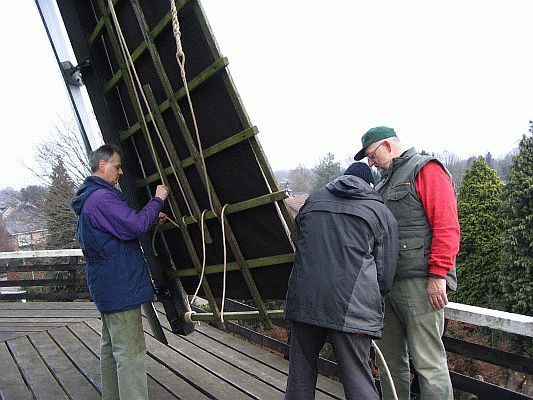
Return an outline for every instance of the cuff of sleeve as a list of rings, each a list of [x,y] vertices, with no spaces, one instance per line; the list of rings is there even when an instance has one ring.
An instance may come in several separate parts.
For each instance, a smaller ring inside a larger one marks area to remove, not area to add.
[[[436,266],[431,266],[429,270],[429,274],[432,276],[434,276],[440,278],[445,278],[448,272],[449,271],[445,268]]]
[[[151,200],[158,202],[160,204],[164,204],[164,200],[160,199],[162,198],[157,197],[153,197]]]

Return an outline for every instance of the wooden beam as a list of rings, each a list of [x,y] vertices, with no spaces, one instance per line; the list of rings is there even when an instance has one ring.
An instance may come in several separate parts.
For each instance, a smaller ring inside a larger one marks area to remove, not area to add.
[[[204,158],[209,157],[229,148],[250,138],[258,133],[258,129],[254,126],[246,129],[208,148],[203,150],[202,154]],[[138,188],[154,182],[159,178],[159,174],[153,174],[145,179],[141,179],[137,180],[136,185]],[[181,161],[177,161],[177,165],[183,169],[194,164],[195,160],[191,157],[188,157]],[[172,168],[168,167],[161,172],[168,175],[173,173]]]
[[[279,187],[275,176],[260,143],[255,136],[250,139],[250,144],[263,173],[266,182],[272,192],[279,191]],[[229,71],[226,70],[222,77],[224,83],[233,103],[241,122],[244,127],[248,127],[252,125],[249,117],[234,84]],[[193,6],[200,25],[208,44],[209,48],[214,59],[219,59],[221,55],[213,34],[199,3],[194,3]],[[284,220],[287,233],[291,241],[293,248],[297,237],[297,231],[296,224],[289,209],[284,202],[278,202],[277,206]]]
[[[210,66],[194,78],[188,82],[189,91],[192,91],[217,73],[225,68],[228,64],[227,58],[221,58],[217,60]],[[176,100],[176,102],[186,96],[186,91],[182,88],[169,96],[170,100],[168,98],[160,104],[158,108],[159,112],[162,113],[171,107],[172,102]],[[120,140],[123,141],[136,132],[141,128],[141,122],[139,120],[127,130],[120,133]],[[145,116],[147,122],[151,121],[150,115]]]
[[[529,316],[506,312],[457,303],[449,302],[444,311],[446,318],[471,324],[478,326],[482,326],[530,337],[533,337],[533,317]]]
[[[109,16],[106,12],[107,8],[103,0],[98,0],[99,7],[104,17],[108,33],[112,47],[120,67],[124,71],[128,71],[125,59],[118,42],[118,39],[114,32]],[[129,96],[134,108],[138,121],[141,121],[143,116],[140,108],[135,99],[134,85],[128,72],[124,76],[124,81],[128,90]],[[200,270],[200,262],[195,252],[194,247],[187,232],[181,231],[185,234],[184,238],[194,263]],[[214,297],[206,280],[202,285],[203,290],[206,297],[210,303],[212,310],[218,311]],[[144,126],[139,123],[140,126],[145,138],[149,135]],[[151,154],[157,166],[160,162],[157,155]],[[174,211],[179,213],[179,209]]]
[[[285,191],[279,191],[279,192],[263,195],[255,198],[232,204],[233,205],[228,205],[225,212],[227,215],[246,210],[256,207],[258,207],[281,200],[287,198],[287,195]],[[212,211],[206,211],[204,218],[206,220],[216,218]],[[195,222],[189,217],[187,217],[183,220],[187,224],[191,224]]]
[[[5,259],[13,259],[36,258],[41,258],[64,257],[83,257],[82,249],[61,249],[59,250],[41,250],[29,251],[7,252],[0,252],[0,260]]]
[[[248,268],[255,268],[294,262],[295,253],[289,253],[281,255],[265,257],[254,259],[246,260]],[[185,269],[181,269],[173,273],[178,277],[197,276],[197,272],[195,268],[189,268]],[[205,266],[205,274],[223,273],[224,268],[223,264]],[[226,272],[239,270],[239,266],[237,262],[226,263]]]
[[[140,5],[139,0],[130,0],[133,6],[144,38],[149,50],[157,73],[167,97],[168,105],[172,110],[178,126],[182,134],[189,151],[195,161],[195,165],[205,189],[208,193],[212,195],[212,207],[216,209],[216,213],[220,215],[222,210],[222,206],[216,194],[213,186],[208,176],[204,171],[205,167],[194,139],[189,130],[176,98],[176,95],[172,95],[172,88],[158,52],[153,42],[148,33],[146,21],[142,12]],[[233,254],[241,269],[242,275],[254,302],[269,329],[273,326],[266,311],[265,306],[251,274],[247,267],[246,262],[229,222],[220,218],[220,223],[224,225],[227,242]],[[212,66],[195,78],[198,80],[203,75],[207,75],[211,76],[216,72],[214,67]],[[220,63],[221,70],[225,68],[227,60],[222,63],[220,57],[214,64]],[[160,107],[160,112],[164,112],[164,108],[163,103]],[[191,80],[191,86],[189,86],[189,91],[193,89]],[[182,88],[183,95],[187,92]],[[207,79],[207,77],[200,80]]]
[[[240,311],[242,312],[224,312],[223,316],[225,320],[255,320],[262,316],[260,314],[258,311],[250,311],[246,312]],[[217,319],[217,317],[211,313],[196,313],[191,315],[191,320],[196,321],[212,321]],[[283,318],[284,310],[267,310],[267,313],[271,319],[278,319]]]

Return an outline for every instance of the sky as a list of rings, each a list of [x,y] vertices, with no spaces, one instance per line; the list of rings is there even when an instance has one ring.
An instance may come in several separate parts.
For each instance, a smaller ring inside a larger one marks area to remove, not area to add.
[[[463,158],[490,153],[495,157],[502,156],[515,148],[533,118],[533,60],[530,17],[533,13],[533,3],[529,0],[480,0],[439,2],[431,0],[380,1],[334,0],[327,2],[312,0],[271,1],[245,0],[203,0],[202,4],[223,55],[229,58],[229,70],[252,122],[260,131],[258,138],[274,170],[291,169],[301,165],[311,168],[329,152],[344,166],[360,148],[362,134],[371,127],[385,125],[393,127],[405,146],[437,153],[447,150]],[[37,147],[46,140],[59,116],[69,116],[70,108],[60,74],[34,2],[30,0],[2,2],[0,32],[4,40],[4,61],[0,66],[0,101],[4,126],[0,148],[0,188],[10,186],[16,189],[38,182],[24,165],[31,165]]]

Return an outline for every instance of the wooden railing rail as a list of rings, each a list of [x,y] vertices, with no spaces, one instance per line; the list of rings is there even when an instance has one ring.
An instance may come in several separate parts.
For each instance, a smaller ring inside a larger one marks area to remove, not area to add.
[[[59,250],[44,250],[9,252],[0,252],[0,273],[2,277],[0,281],[0,300],[28,300],[61,301],[71,301],[79,299],[90,299],[84,275],[85,265],[81,249],[63,249]]]

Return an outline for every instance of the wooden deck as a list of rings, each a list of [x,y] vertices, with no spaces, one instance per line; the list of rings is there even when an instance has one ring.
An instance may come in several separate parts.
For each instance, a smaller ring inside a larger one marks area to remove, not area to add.
[[[99,353],[100,324],[99,315],[92,303],[54,303],[33,302],[29,303],[0,303],[0,367],[3,372],[0,376],[0,399],[77,399],[88,400],[100,398]],[[163,344],[153,338],[147,320],[144,325],[148,356],[146,362],[149,379],[150,398],[158,400],[175,399],[283,399],[289,363],[282,358],[224,332],[202,323],[192,335],[183,337],[172,334],[165,316],[159,315],[169,344]],[[319,376],[316,399],[344,399],[341,383]]]

